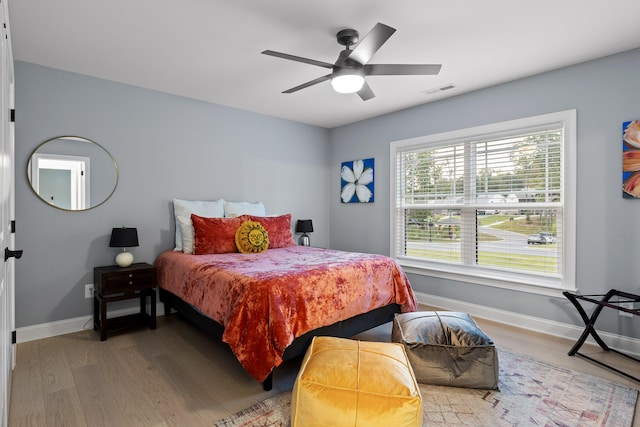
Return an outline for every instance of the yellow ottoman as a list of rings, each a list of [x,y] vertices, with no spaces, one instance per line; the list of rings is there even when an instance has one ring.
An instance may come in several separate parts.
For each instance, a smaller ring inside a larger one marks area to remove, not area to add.
[[[422,398],[412,369],[403,346],[395,343],[368,342],[329,337],[315,337],[306,353],[294,385],[292,396],[291,427],[385,427],[422,426]]]

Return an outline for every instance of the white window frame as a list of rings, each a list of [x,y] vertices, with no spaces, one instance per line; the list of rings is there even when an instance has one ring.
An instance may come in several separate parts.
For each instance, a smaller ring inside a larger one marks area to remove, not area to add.
[[[576,110],[567,110],[558,112],[529,117],[420,137],[390,142],[390,253],[407,272],[422,275],[501,288],[552,296],[558,296],[563,291],[576,291],[575,275],[576,257],[576,214],[577,144],[576,131],[577,115]],[[519,272],[498,271],[471,265],[444,263],[405,257],[399,252],[396,232],[399,228],[396,222],[402,220],[397,213],[402,207],[398,205],[399,199],[397,184],[397,154],[407,150],[421,148],[430,148],[458,142],[478,140],[515,134],[553,124],[562,126],[564,137],[562,155],[563,224],[562,267],[558,277],[553,278]]]

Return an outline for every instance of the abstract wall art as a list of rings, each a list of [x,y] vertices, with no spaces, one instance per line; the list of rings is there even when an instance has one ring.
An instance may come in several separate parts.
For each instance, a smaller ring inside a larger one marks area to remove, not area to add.
[[[623,122],[622,131],[622,182],[623,198],[640,198],[640,120]]]

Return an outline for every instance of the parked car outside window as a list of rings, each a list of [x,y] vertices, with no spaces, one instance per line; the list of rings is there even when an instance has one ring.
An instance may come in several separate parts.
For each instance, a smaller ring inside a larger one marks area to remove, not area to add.
[[[538,233],[529,235],[527,239],[527,244],[548,244],[555,243],[556,240],[552,233],[548,232],[540,232]]]
[[[546,243],[555,243],[556,241],[555,236],[550,232],[540,232],[539,235],[543,238],[545,239]]]
[[[546,240],[538,233],[536,234],[532,234],[528,236],[527,240],[527,244],[546,244]]]

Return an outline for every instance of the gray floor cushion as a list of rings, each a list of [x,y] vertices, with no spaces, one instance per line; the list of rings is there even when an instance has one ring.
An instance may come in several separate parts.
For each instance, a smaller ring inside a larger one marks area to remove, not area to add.
[[[400,343],[404,345],[418,382],[427,384],[486,389],[498,389],[498,356],[493,341],[481,330],[473,319],[467,313],[441,311],[431,312],[417,312],[397,314],[394,319],[392,333],[392,341]]]

